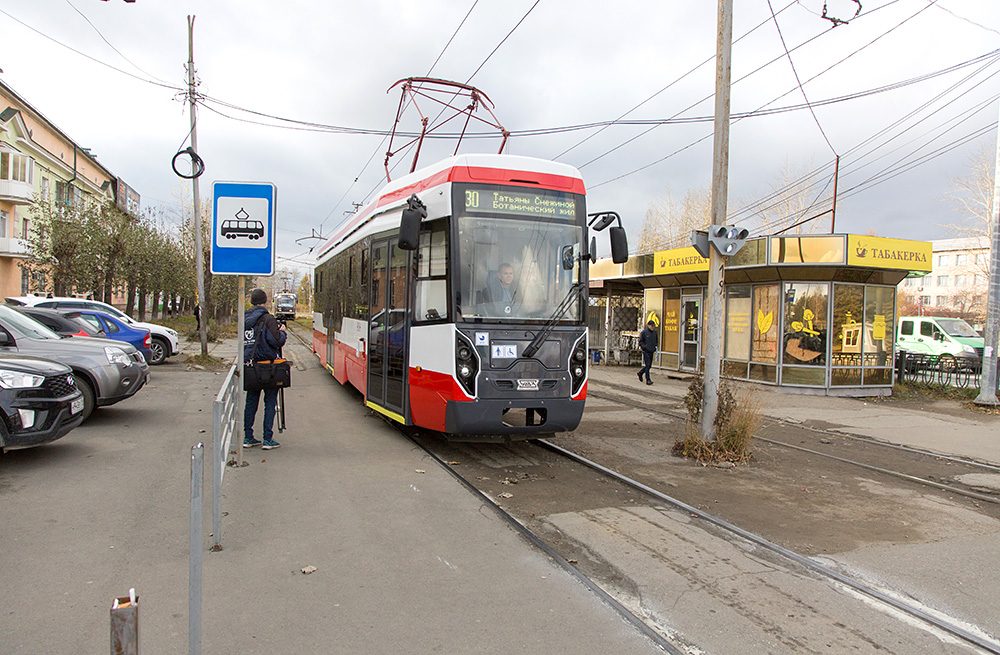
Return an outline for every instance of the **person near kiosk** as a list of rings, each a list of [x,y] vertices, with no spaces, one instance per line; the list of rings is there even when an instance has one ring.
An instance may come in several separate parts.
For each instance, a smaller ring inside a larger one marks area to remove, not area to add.
[[[638,378],[641,382],[645,376],[646,385],[652,385],[653,383],[650,377],[650,371],[654,353],[656,352],[658,344],[658,337],[656,329],[656,324],[653,320],[649,320],[644,330],[640,333],[639,340],[639,346],[642,354],[643,362],[643,366],[637,373]]]

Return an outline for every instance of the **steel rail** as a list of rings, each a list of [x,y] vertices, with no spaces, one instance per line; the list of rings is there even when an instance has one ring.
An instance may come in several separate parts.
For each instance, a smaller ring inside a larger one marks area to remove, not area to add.
[[[814,572],[836,581],[860,593],[877,600],[989,652],[1000,655],[1000,642],[987,639],[912,605],[806,557],[703,511],[575,453],[542,439],[533,442],[606,475],[635,489],[640,490],[656,498],[770,551],[785,557]]]

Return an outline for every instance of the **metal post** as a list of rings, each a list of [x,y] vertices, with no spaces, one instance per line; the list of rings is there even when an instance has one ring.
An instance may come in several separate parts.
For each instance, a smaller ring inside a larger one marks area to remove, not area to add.
[[[612,342],[611,335],[612,328],[611,313],[611,303],[612,297],[610,288],[608,288],[606,299],[605,326],[605,349],[604,356],[606,365],[609,365],[612,360],[611,346]]]
[[[112,606],[110,614],[110,623],[111,655],[139,655],[140,650],[139,629],[138,598],[133,587],[128,596],[116,598]]]
[[[1000,405],[997,396],[998,377],[997,373],[998,351],[1000,347],[1000,130],[998,130],[998,142],[995,163],[995,176],[993,200],[991,211],[990,224],[991,251],[986,324],[984,333],[985,345],[982,361],[982,372],[980,380],[980,394],[973,402],[984,405]]]
[[[233,437],[238,441],[237,456],[237,466],[243,466],[243,456],[244,422],[245,393],[243,383],[244,367],[245,313],[245,279],[243,275],[238,275],[238,298],[237,309],[238,319],[237,332],[238,340],[237,344],[236,373],[238,377],[236,397],[236,433]]]
[[[201,630],[202,626],[201,613],[202,578],[202,487],[204,456],[204,444],[200,443],[191,448],[191,488],[189,574],[189,655],[201,655]]]
[[[207,328],[208,318],[206,314],[204,272],[199,181],[197,176],[192,178],[193,194],[195,259],[198,296],[198,302],[202,304],[200,314],[201,319],[199,332],[202,356],[207,356],[208,352],[207,341]],[[191,141],[193,152],[198,153],[197,131],[195,81],[193,50],[193,28],[195,16],[188,16],[189,42],[188,81],[188,97],[190,112],[191,134]],[[192,157],[192,175],[195,171],[195,161]]]
[[[712,203],[711,214],[713,225],[722,225],[726,223],[727,208],[729,140],[731,60],[732,25],[733,17],[732,0],[718,0],[718,24],[713,161]],[[709,272],[702,332],[705,343],[705,365],[701,435],[705,441],[715,440],[715,423],[718,407],[724,316],[724,257],[712,246],[709,255]]]
[[[221,541],[221,491],[223,479],[223,468],[226,464],[227,453],[223,435],[224,404],[216,402],[213,405],[213,443],[212,476],[213,481],[212,494],[212,535],[214,541],[212,551],[222,550]]]

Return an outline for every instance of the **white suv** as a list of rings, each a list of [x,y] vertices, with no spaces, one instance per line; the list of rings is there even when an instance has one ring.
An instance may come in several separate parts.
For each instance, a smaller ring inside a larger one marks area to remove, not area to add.
[[[151,335],[151,346],[152,354],[148,364],[155,365],[163,363],[168,357],[179,353],[179,342],[177,332],[169,328],[155,324],[136,321],[112,305],[97,301],[70,297],[56,297],[37,295],[4,298],[8,303],[62,310],[84,309],[105,312],[137,328],[149,330]]]

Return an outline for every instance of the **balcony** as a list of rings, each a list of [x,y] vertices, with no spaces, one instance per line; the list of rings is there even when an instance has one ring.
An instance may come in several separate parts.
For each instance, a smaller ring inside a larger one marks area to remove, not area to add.
[[[27,257],[28,252],[27,243],[25,240],[18,238],[8,238],[4,237],[0,239],[0,257]]]
[[[0,201],[5,201],[17,204],[30,204],[34,201],[32,185],[30,183],[13,180],[0,179]]]

